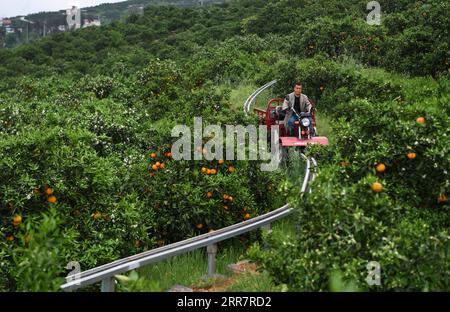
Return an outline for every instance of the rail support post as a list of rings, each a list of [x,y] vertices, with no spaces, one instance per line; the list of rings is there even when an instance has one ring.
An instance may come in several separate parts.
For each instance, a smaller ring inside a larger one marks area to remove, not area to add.
[[[264,229],[270,234],[272,231],[271,223],[269,223],[264,225],[260,228]],[[265,241],[263,245],[264,250],[265,249],[269,249],[269,244]]]
[[[218,249],[217,244],[212,244],[207,246],[208,264],[208,272],[207,270],[208,277],[211,277],[215,275],[216,271],[216,257],[217,251]]]
[[[101,292],[114,292],[115,290],[115,280],[114,276],[112,277],[108,277],[102,280],[101,285]]]
[[[271,224],[272,223],[269,223],[264,225],[261,227],[269,232],[271,232],[271,227],[272,229]]]

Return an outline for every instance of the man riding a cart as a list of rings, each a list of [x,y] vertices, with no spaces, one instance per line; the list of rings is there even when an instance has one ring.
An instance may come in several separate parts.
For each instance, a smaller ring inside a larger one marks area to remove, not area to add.
[[[312,136],[314,136],[315,132],[313,121],[311,117],[311,111],[313,107],[307,96],[304,94],[302,94],[302,85],[300,82],[296,82],[294,86],[294,91],[286,96],[282,105],[281,110],[285,115],[284,120],[284,125],[288,136],[294,136],[294,126],[296,121],[300,121],[302,114],[307,116],[302,116],[309,120],[309,124],[304,126],[309,129]]]

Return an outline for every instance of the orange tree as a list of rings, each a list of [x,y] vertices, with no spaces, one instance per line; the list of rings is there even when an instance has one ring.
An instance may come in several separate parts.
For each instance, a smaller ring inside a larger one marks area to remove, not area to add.
[[[366,99],[357,98],[341,101],[339,92],[334,99],[335,107],[323,107],[333,119],[333,130],[336,141],[334,145],[327,148],[313,147],[308,151],[317,158],[320,168],[316,179],[312,184],[312,193],[302,197],[292,193],[291,201],[299,207],[297,218],[300,230],[293,236],[277,233],[267,236],[267,243],[271,248],[262,249],[256,244],[249,255],[261,263],[278,283],[286,283],[291,290],[329,290],[329,277],[337,270],[345,280],[354,282],[360,290],[450,290],[448,276],[450,269],[448,258],[450,205],[448,199],[450,188],[448,173],[450,167],[449,148],[449,85],[448,76],[435,80],[429,79],[393,80],[395,84],[401,83],[402,88],[388,100],[369,94]],[[365,281],[369,273],[366,267],[369,261],[377,261],[381,267],[381,286],[369,286]],[[376,170],[380,162],[385,165],[384,170]],[[389,85],[392,78],[385,78],[383,85]],[[330,104],[333,97],[331,89],[327,96]],[[348,87],[349,93],[353,94],[353,87]]]

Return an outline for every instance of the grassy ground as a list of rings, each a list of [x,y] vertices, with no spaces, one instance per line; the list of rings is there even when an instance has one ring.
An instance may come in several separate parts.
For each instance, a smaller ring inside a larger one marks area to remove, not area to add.
[[[233,241],[225,244],[219,245],[219,250],[217,256],[217,273],[223,275],[224,279],[206,279],[205,276],[207,272],[207,256],[204,248],[185,254],[173,257],[164,261],[144,267],[132,272],[126,276],[119,276],[118,281],[117,291],[128,291],[157,292],[166,291],[175,285],[181,285],[192,288],[202,288],[206,289],[210,288],[214,291],[282,291],[283,287],[275,284],[267,273],[263,271],[256,273],[232,274],[226,268],[227,264],[235,263],[245,259],[246,248],[239,239],[234,239]],[[275,222],[273,225],[273,230],[291,233],[295,230],[295,226],[289,218]]]

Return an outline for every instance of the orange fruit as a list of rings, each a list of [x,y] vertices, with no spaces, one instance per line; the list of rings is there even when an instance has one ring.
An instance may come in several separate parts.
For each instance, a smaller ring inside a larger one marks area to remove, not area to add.
[[[203,224],[201,223],[200,223],[196,225],[197,230],[198,229],[202,229],[203,228]]]
[[[209,175],[211,174],[211,169],[207,169],[206,174]]]
[[[47,201],[50,203],[55,203],[57,202],[57,198],[53,195],[52,195],[48,197]]]
[[[134,246],[138,248],[139,246],[140,248],[141,242],[139,240],[135,240]]]
[[[448,197],[444,194],[441,194],[439,195],[437,200],[439,204],[442,204],[447,202],[448,201]]]
[[[225,162],[223,161],[225,160],[221,159],[219,161],[218,159],[218,164],[221,165]]]
[[[207,197],[210,198],[213,196],[213,192],[207,192]]]
[[[156,158],[157,156],[157,154],[155,153],[151,153],[150,156],[152,158]]]
[[[13,235],[10,235],[5,238],[9,241],[13,241],[15,239]]]
[[[158,167],[162,166],[161,165],[161,163],[159,161],[154,164]]]
[[[412,160],[416,158],[417,155],[415,154],[417,153],[411,152],[407,154],[408,159]]]
[[[376,167],[376,171],[380,173],[382,173],[386,170],[386,166],[382,163],[379,163]]]
[[[224,205],[224,209],[227,210],[228,210],[229,207],[226,205]]]
[[[228,169],[229,172],[233,173],[235,171],[235,167],[231,166],[229,166]]]
[[[45,192],[47,195],[52,195],[54,191],[53,190],[52,188],[47,188],[46,187]]]
[[[324,87],[322,86],[320,86],[320,90],[323,91],[324,89]]]
[[[153,167],[151,168],[155,171],[158,170],[158,166],[155,164],[151,166]]]
[[[229,196],[228,199],[229,201],[233,201],[233,197],[231,196]]]
[[[211,169],[211,174],[214,175],[217,173],[216,169]]]
[[[155,174],[151,172],[149,174],[150,177],[153,177]]]
[[[244,216],[244,219],[247,220],[251,218],[251,215],[248,213],[247,212]]]
[[[165,155],[169,158],[173,157],[172,156],[172,153],[170,152],[169,152]]]
[[[421,124],[425,124],[425,120],[426,121],[424,117],[418,117],[416,120],[417,123]]]
[[[160,166],[161,169],[164,169],[165,168],[165,164],[163,163],[161,163]]]
[[[378,182],[374,182],[371,187],[372,191],[376,193],[377,193],[381,192],[383,188],[382,184]]]
[[[13,224],[15,227],[21,224],[22,222],[22,217],[19,215],[15,215],[13,218]]]
[[[96,220],[101,218],[102,216],[103,215],[99,212],[97,211],[93,214],[92,215],[93,219]]]
[[[202,173],[206,173],[207,172],[207,168],[203,167],[202,166],[201,171]]]
[[[223,194],[223,199],[225,199],[225,200],[229,198],[229,195],[225,194]]]
[[[349,162],[345,161],[341,161],[343,162],[340,162],[340,166],[345,167],[349,165]]]

